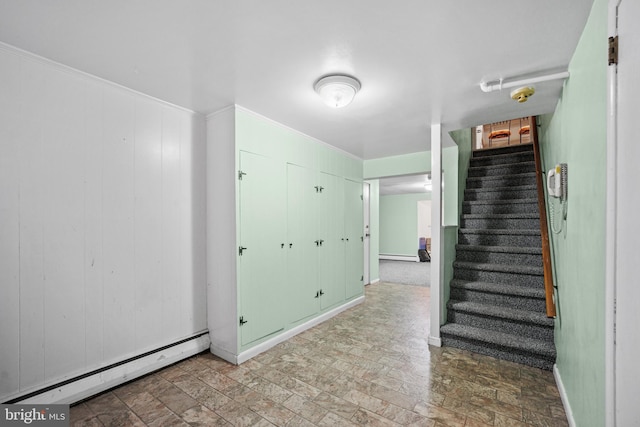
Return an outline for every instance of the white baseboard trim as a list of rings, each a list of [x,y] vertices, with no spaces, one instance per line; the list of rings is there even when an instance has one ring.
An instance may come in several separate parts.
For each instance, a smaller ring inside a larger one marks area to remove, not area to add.
[[[436,337],[430,336],[428,338],[428,344],[431,345],[438,347],[442,347],[442,341],[440,337]]]
[[[264,352],[278,344],[287,340],[298,334],[315,326],[329,319],[342,312],[363,302],[365,298],[363,295],[324,313],[308,321],[288,330],[287,330],[236,355],[224,349],[211,345],[211,352],[215,355],[231,363],[238,365]]]
[[[391,260],[404,261],[419,262],[419,258],[416,254],[416,256],[406,255],[382,255],[383,254],[379,255],[379,260]]]
[[[374,284],[380,282],[380,278],[375,278],[377,279],[371,280],[369,284]]]
[[[568,398],[560,373],[558,369],[557,364],[554,364],[553,369],[553,373],[559,393],[561,398],[567,418],[568,423],[570,427],[576,427],[575,419],[574,418]]]
[[[208,349],[210,343],[209,334],[207,333],[189,340],[115,366],[106,370],[96,372],[87,376],[82,376],[77,380],[59,386],[16,402],[22,404],[72,404],[124,383],[192,356]]]

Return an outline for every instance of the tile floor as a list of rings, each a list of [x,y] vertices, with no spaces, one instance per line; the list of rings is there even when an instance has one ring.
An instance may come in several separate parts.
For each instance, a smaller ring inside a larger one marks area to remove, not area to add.
[[[201,354],[72,407],[71,412],[72,426],[169,426],[188,425],[211,426],[438,426],[568,426],[552,373],[455,349],[427,346],[429,288],[383,283],[366,287],[366,301],[326,322],[291,339],[239,366],[232,365],[208,353]]]

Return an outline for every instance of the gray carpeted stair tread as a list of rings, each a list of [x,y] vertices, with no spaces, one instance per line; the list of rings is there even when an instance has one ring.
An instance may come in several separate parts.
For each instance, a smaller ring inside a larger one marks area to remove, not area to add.
[[[538,199],[536,198],[521,198],[523,199],[505,200],[483,200],[463,201],[463,205],[490,205],[503,204],[507,205],[512,204],[530,204],[535,203],[537,207]]]
[[[510,169],[519,168],[523,170],[535,170],[535,162],[532,160],[526,161],[509,163],[497,164],[493,165],[469,166],[469,172],[490,169]]]
[[[456,244],[456,250],[461,250],[481,252],[496,252],[503,253],[526,254],[533,254],[535,255],[542,254],[542,251],[540,247],[529,247],[507,246],[493,246],[471,245],[466,245]]]
[[[492,157],[497,155],[513,153],[526,152],[533,152],[533,146],[532,142],[527,144],[521,144],[498,147],[483,148],[482,150],[478,150],[473,152],[472,158]]]
[[[450,300],[447,305],[449,309],[464,312],[505,319],[513,321],[537,325],[547,327],[554,327],[554,319],[547,317],[545,313],[517,309],[505,307],[501,307],[469,301],[462,301]]]
[[[494,235],[521,235],[532,236],[539,235],[541,230],[537,229],[478,229],[466,228],[462,228],[458,231],[463,234],[471,234]]]
[[[472,162],[477,161],[481,161],[490,159],[492,160],[494,159],[499,160],[511,158],[518,158],[522,157],[527,158],[533,156],[534,154],[532,150],[525,150],[527,151],[522,151],[507,153],[499,153],[501,154],[496,153],[490,156],[479,156],[481,157],[472,156],[471,159]]]
[[[503,347],[521,351],[531,354],[551,359],[555,359],[556,353],[553,343],[535,339],[494,331],[453,323],[449,323],[441,326],[441,334],[447,334],[469,340],[489,343]]]
[[[495,264],[470,262],[464,261],[454,261],[453,264],[454,269],[458,268],[461,269],[484,271],[498,272],[522,274],[535,275],[543,276],[543,267],[521,265]]]
[[[523,178],[536,178],[536,172],[521,172],[519,173],[507,174],[501,175],[489,176],[485,176],[475,177],[471,176],[467,177],[467,182],[472,181],[492,181],[509,180]]]
[[[534,185],[519,185],[515,186],[511,186],[482,188],[467,188],[464,193],[481,193],[504,192],[529,191],[537,191],[537,187]]]
[[[530,212],[528,213],[517,213],[495,214],[482,213],[478,214],[462,214],[462,219],[498,219],[496,220],[505,219],[539,219],[539,214],[536,212]]]
[[[518,296],[532,298],[545,298],[545,292],[544,288],[526,287],[502,284],[486,282],[461,280],[459,279],[453,279],[451,282],[451,287],[481,292],[497,294]]]

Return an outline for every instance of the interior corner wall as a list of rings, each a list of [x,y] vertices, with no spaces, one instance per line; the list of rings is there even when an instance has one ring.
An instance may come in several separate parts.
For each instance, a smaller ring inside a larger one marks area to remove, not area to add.
[[[417,194],[409,194],[380,196],[379,209],[379,230],[380,242],[379,253],[386,255],[411,256],[416,257],[419,243],[418,229],[417,202],[421,200],[430,200],[430,193],[421,193]]]
[[[566,222],[561,220],[559,199],[547,198],[547,206],[553,205],[556,214],[548,218],[563,230],[558,234],[550,232],[557,293],[558,317],[556,321],[557,372],[565,392],[576,426],[605,426],[605,270],[606,130],[607,108],[606,104],[607,78],[607,0],[596,0],[569,67],[571,76],[565,83],[560,100],[554,114],[540,117],[541,130],[540,134],[543,165],[548,170],[557,163],[568,163],[568,193]]]
[[[458,146],[442,148],[442,166],[444,174],[443,184],[444,184],[443,196],[442,200],[444,205],[443,222],[443,226],[458,225],[459,218],[458,195]]]
[[[192,336],[206,330],[205,189],[205,124],[202,116],[27,53],[0,44],[0,282],[0,401],[6,401]]]

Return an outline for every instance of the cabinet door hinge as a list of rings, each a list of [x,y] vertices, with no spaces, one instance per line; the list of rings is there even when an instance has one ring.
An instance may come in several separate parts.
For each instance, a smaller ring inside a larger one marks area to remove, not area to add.
[[[361,193],[360,197],[362,201],[363,199],[363,195]]]
[[[619,51],[618,44],[618,36],[614,36],[616,37],[609,37],[608,42],[608,65],[610,66],[611,65],[618,64],[618,55]]]
[[[238,173],[238,180],[242,180],[244,175],[246,175],[246,173],[245,173],[241,170],[239,170]]]
[[[364,276],[362,274],[360,281],[363,281],[364,280]]]
[[[244,247],[241,246],[237,249],[239,249],[239,255],[242,256],[244,251],[248,248]]]
[[[245,318],[242,316],[240,316],[239,321],[239,325],[242,326],[247,323],[249,322],[243,319]]]

